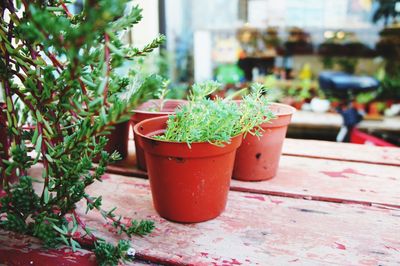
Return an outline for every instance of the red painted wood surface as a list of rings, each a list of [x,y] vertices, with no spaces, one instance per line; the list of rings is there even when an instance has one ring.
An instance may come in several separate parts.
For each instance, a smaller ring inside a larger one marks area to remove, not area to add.
[[[331,160],[309,158],[289,156],[282,156],[277,176],[270,180],[259,182],[246,182],[233,180],[231,184],[231,189],[241,191],[246,191],[263,194],[286,196],[336,202],[355,202],[367,204],[379,204],[400,207],[400,167],[381,165],[350,162]]]
[[[400,239],[397,233],[400,227],[400,209],[367,206],[356,204],[343,204],[303,200],[231,191],[226,211],[219,217],[211,221],[195,224],[181,224],[169,222],[159,217],[153,209],[148,180],[112,175],[108,175],[104,181],[91,187],[88,193],[104,195],[104,207],[118,206],[117,213],[122,214],[126,220],[148,218],[156,221],[156,229],[149,237],[133,237],[133,244],[140,256],[155,262],[179,265],[285,265],[292,263],[299,265],[394,265],[400,263]],[[118,240],[110,226],[105,224],[99,214],[91,214],[86,220],[88,225],[96,229],[101,236],[112,241]],[[80,212],[84,212],[84,206],[80,206]]]
[[[400,166],[400,148],[384,147],[379,147],[346,143],[338,143],[325,141],[311,140],[303,140],[286,138],[282,150],[283,155],[323,159],[352,162],[358,162],[383,165]],[[129,156],[124,160],[113,165],[108,166],[108,171],[112,173],[126,175],[141,177],[147,177],[146,172],[138,169],[137,170],[134,144],[133,140],[129,140]]]
[[[397,161],[400,155],[400,149],[391,149],[312,141],[286,140],[278,175],[270,181],[249,183],[232,180],[227,210],[218,218],[208,222],[196,224],[185,224],[172,223],[160,218],[153,209],[148,181],[132,177],[146,177],[146,173],[136,169],[133,151],[127,161],[110,167],[109,171],[119,173],[103,175],[103,183],[96,183],[87,190],[91,195],[103,195],[104,208],[109,209],[115,206],[126,222],[132,219],[153,219],[156,223],[156,229],[149,237],[133,237],[132,244],[137,251],[137,258],[141,260],[149,260],[154,263],[179,265],[285,265],[293,263],[299,265],[400,265],[400,168]],[[4,251],[3,247],[11,247],[10,237],[0,232],[0,263],[3,256],[11,254],[25,262],[35,254],[65,257],[62,253],[44,250],[39,244],[27,246],[14,246],[17,250]],[[96,234],[112,241],[117,241],[121,236],[116,235],[111,227],[105,223],[101,215],[92,213],[84,219],[91,227],[96,228]],[[40,176],[40,166],[36,166],[30,174]],[[80,214],[86,210],[83,202],[79,209]],[[35,264],[38,265],[53,265],[53,263]],[[14,243],[25,243],[23,239]]]
[[[75,253],[69,247],[63,247],[56,249],[48,249],[44,248],[40,241],[36,238],[2,230],[0,230],[0,265],[21,266],[29,265],[44,266],[49,266],[53,265],[62,266],[93,266],[98,265],[94,253],[84,249],[78,249]],[[156,264],[136,259],[131,262],[127,262],[122,265],[150,266]]]
[[[346,161],[362,162],[376,164],[382,164],[400,166],[400,148],[394,148],[388,147],[384,148],[380,147],[347,143],[338,143],[325,141],[311,140],[304,140],[292,139],[286,138],[284,144],[282,154],[297,156],[315,158],[321,158]]]
[[[45,249],[42,245],[40,241],[35,238],[21,235],[6,231],[0,229],[0,265],[36,265],[40,266],[49,265],[71,266],[76,265],[88,266],[97,265],[95,257],[93,253],[86,250],[80,249],[74,252],[69,248],[66,247],[58,249]]]
[[[394,162],[400,158],[400,148],[385,148],[318,141],[299,140],[297,145],[297,140],[291,139],[285,139],[284,154],[296,154],[295,146],[299,147],[297,155],[293,156],[282,155],[277,176],[271,180],[259,182],[243,182],[234,180],[231,185],[231,190],[252,192],[262,194],[284,196],[338,202],[355,202],[365,204],[380,204],[400,207],[400,168],[396,166],[383,164],[379,158],[385,154]],[[109,172],[124,175],[147,178],[147,173],[136,168],[134,150],[131,148],[128,160],[122,162],[118,165],[109,166]],[[370,159],[368,163],[361,163],[355,162],[348,158],[356,158],[357,154],[365,156],[360,161],[366,161],[370,153]],[[326,159],[312,158],[318,153],[316,146],[321,148],[321,158],[334,158]],[[302,150],[306,155],[300,156]],[[343,153],[344,159],[339,161]],[[307,146],[315,148],[306,149]],[[348,148],[349,153],[345,152]]]

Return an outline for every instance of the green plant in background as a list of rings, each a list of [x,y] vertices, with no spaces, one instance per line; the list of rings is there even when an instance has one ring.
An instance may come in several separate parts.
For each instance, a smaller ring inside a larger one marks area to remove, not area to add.
[[[141,20],[141,8],[135,7],[125,14],[128,0],[86,0],[82,13],[72,14],[63,1],[17,1],[5,0],[0,7],[0,78],[4,92],[8,129],[11,139],[10,160],[0,162],[1,177],[6,196],[0,199],[0,227],[40,238],[46,246],[53,247],[63,244],[71,246],[74,250],[79,247],[75,233],[79,230],[85,232],[85,237],[92,241],[99,264],[117,264],[119,259],[126,259],[129,254],[129,243],[121,241],[116,247],[97,238],[76,213],[76,204],[82,200],[87,203],[87,211],[96,210],[114,227],[128,236],[148,234],[155,227],[152,221],[135,221],[126,225],[114,212],[101,209],[102,198],[91,196],[85,192],[85,188],[95,182],[100,181],[108,162],[118,160],[120,156],[116,153],[110,154],[102,150],[107,142],[106,136],[115,124],[130,119],[131,111],[152,88],[145,83],[154,82],[154,77],[147,77],[144,84],[135,78],[135,73],[130,72],[125,76],[116,75],[116,71],[127,60],[135,60],[151,52],[163,42],[164,38],[160,37],[142,49],[124,46],[119,39],[119,34]],[[33,179],[27,171],[40,160],[44,166],[39,193],[33,189]],[[33,132],[24,132],[22,128],[28,113],[34,122]],[[20,180],[15,185],[9,182],[12,175],[16,175]],[[91,161],[99,155],[101,160],[96,168]],[[23,106],[22,113],[17,110],[17,105]],[[28,153],[33,150],[37,153],[33,157]],[[123,101],[120,94],[129,95]]]
[[[384,20],[384,25],[387,26],[389,22],[390,19],[395,19],[400,13],[397,9],[396,11],[396,4],[400,1],[396,0],[373,0],[378,3],[378,7],[373,15],[372,20],[375,24],[376,23],[382,19]]]
[[[357,94],[356,98],[356,102],[357,102],[361,104],[367,104],[375,99],[377,95],[377,92],[373,91],[374,92],[366,92]]]
[[[252,92],[244,97],[240,104],[236,102],[225,99],[218,98],[213,101],[205,97],[217,90],[221,84],[214,82],[205,82],[207,83],[194,84],[189,97],[189,103],[177,111],[175,115],[169,117],[167,124],[167,128],[164,134],[156,137],[159,139],[176,142],[185,142],[189,145],[194,142],[209,142],[216,145],[224,145],[224,143],[229,143],[231,138],[239,134],[248,133],[255,135],[260,135],[262,130],[259,125],[267,122],[273,118],[273,114],[268,108],[269,100],[264,96],[265,92],[264,86],[257,84],[252,85]]]
[[[329,70],[333,69],[335,64],[334,59],[332,56],[323,56],[321,60],[323,65],[324,70],[325,69],[329,69]]]
[[[388,74],[385,70],[380,71],[378,77],[376,77],[380,80],[381,84],[379,89],[378,92],[379,93],[377,97],[380,99],[387,100],[387,99],[392,100],[400,100],[400,67],[397,67],[392,69],[392,74]]]
[[[358,58],[343,57],[339,57],[335,59],[335,63],[339,65],[340,69],[345,72],[350,74],[354,74],[355,73],[358,62],[359,61]]]

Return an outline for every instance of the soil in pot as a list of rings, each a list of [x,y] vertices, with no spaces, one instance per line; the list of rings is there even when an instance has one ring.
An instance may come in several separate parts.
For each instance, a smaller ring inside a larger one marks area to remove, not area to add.
[[[248,134],[243,138],[243,142],[237,151],[233,174],[233,178],[245,181],[258,181],[270,179],[276,175],[281,154],[283,144],[286,134],[288,125],[295,110],[293,107],[287,105],[275,103],[271,103],[270,108],[277,117],[270,122],[261,125],[264,131],[262,136],[259,137]]]
[[[226,205],[236,150],[240,146],[242,139],[241,135],[232,138],[230,143],[222,147],[216,146],[206,142],[192,143],[190,148],[186,143],[169,142],[155,139],[150,136],[162,134],[165,128],[168,117],[164,116],[143,121],[137,124],[134,128],[137,142],[145,152],[148,172],[154,206],[159,215],[166,219],[178,222],[189,223],[206,221],[216,217],[222,213]]]
[[[178,107],[186,104],[188,102],[185,100],[177,100],[170,99],[166,100],[150,100],[144,103],[134,110],[134,114],[131,119],[132,124],[133,126],[138,123],[146,119],[158,117],[173,114]],[[138,168],[142,170],[147,170],[146,166],[146,162],[143,149],[137,144],[137,137],[134,131],[135,146],[136,154],[136,159]]]

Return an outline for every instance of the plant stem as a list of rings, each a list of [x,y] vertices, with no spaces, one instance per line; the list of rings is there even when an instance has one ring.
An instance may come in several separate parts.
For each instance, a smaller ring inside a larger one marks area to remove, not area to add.
[[[110,60],[111,59],[110,54],[110,50],[107,44],[109,43],[109,36],[106,32],[104,35],[105,45],[104,47],[105,51],[105,55],[106,71],[106,83],[105,88],[103,93],[104,99],[104,104],[107,104],[108,88],[109,77],[111,69]]]
[[[85,222],[82,221],[79,216],[76,212],[77,211],[73,210],[72,213],[75,218],[77,222],[81,227],[87,234],[90,238],[90,239],[94,244],[97,240],[97,237],[91,232],[88,229],[85,223]]]
[[[67,7],[63,1],[62,0],[58,1],[60,2],[60,4],[64,10],[68,17],[73,17],[73,16],[69,11]]]

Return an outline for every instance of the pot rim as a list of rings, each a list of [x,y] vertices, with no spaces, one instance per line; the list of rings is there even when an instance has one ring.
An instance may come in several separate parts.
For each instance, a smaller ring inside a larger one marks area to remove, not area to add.
[[[297,110],[297,109],[289,105],[281,103],[274,102],[270,102],[267,106],[268,109],[271,106],[283,107],[287,109],[286,111],[278,112],[280,113],[275,113],[273,112],[275,116],[282,116],[293,115]],[[241,100],[232,100],[240,104],[243,101]]]
[[[145,139],[152,141],[154,141],[171,144],[180,145],[184,145],[188,146],[188,142],[179,142],[163,140],[153,138],[149,136],[143,134],[139,132],[138,128],[144,123],[148,123],[149,121],[158,120],[168,119],[170,115],[165,115],[163,116],[162,116],[146,119],[138,123],[134,126],[134,133]],[[205,142],[192,142],[191,141],[190,146],[195,145],[200,145],[209,144],[217,147],[217,146],[207,141],[203,141]],[[243,133],[238,134],[238,135],[231,137],[231,140],[234,139],[239,138],[243,136]],[[232,141],[229,143],[225,143],[223,144],[228,145],[232,143]]]
[[[297,109],[289,105],[280,103],[272,102],[271,102],[269,106],[273,105],[274,106],[278,106],[283,107],[288,109],[288,110],[277,113],[274,113],[274,115],[278,116],[282,116],[293,115],[297,110]]]
[[[144,105],[146,103],[154,102],[158,102],[162,100],[159,99],[151,99],[147,101],[138,106],[137,108],[133,110],[133,115],[137,113],[138,114],[145,114],[164,115],[168,115],[173,114],[176,112],[174,111],[149,111],[145,109],[141,110],[142,109],[137,109]],[[187,103],[187,101],[182,99],[165,99],[165,102],[182,103],[182,104]],[[179,107],[179,105],[176,106]]]

